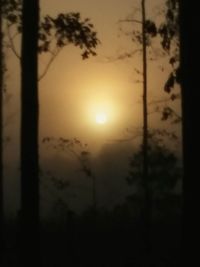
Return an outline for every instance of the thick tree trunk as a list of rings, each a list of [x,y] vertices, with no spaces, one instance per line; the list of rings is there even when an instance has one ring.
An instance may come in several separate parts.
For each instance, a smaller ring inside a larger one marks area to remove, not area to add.
[[[200,136],[199,125],[199,97],[200,91],[199,68],[200,59],[199,52],[199,37],[200,33],[199,22],[199,14],[198,1],[194,1],[180,0],[180,55],[181,75],[182,97],[182,102],[183,124],[182,128],[183,132],[183,163],[184,167],[183,182],[183,238],[182,242],[183,246],[182,257],[182,265],[194,266],[198,266],[199,258],[198,254],[199,230],[199,221],[198,217],[199,209],[199,186],[197,186],[197,180],[199,180],[199,140]]]
[[[21,224],[21,238],[22,266],[39,266],[39,189],[39,161],[38,156],[38,118],[39,114],[38,93],[38,63],[37,54],[38,32],[39,10],[39,0],[24,0],[23,5],[22,26],[23,24],[21,63],[21,212],[20,216]]]
[[[3,36],[2,17],[2,4],[3,6],[2,0],[0,0],[0,264],[1,262],[4,244],[4,240],[3,236],[4,230],[3,228],[4,224],[4,210],[3,191]]]

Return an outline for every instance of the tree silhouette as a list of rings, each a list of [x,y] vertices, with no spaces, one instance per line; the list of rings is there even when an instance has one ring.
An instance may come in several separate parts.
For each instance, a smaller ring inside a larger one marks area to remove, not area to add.
[[[174,93],[175,85],[180,85],[180,51],[179,28],[179,0],[166,0],[166,8],[164,13],[165,17],[165,21],[160,24],[157,28],[157,32],[161,39],[161,45],[164,51],[169,57],[169,63],[171,66],[171,71],[169,74],[164,86],[164,91],[170,95],[169,100],[173,101],[180,98],[180,93]],[[166,105],[163,109],[163,115],[162,119],[164,120],[171,119],[175,122],[180,122],[182,117],[173,110],[173,109]]]
[[[153,199],[161,197],[169,194],[173,190],[177,183],[178,179],[180,179],[181,173],[180,165],[177,158],[175,154],[166,147],[160,139],[155,137],[153,134],[149,140],[149,144],[148,148],[149,154],[149,178],[152,190],[152,197]],[[141,148],[136,152],[134,153],[130,160],[130,165],[131,169],[127,178],[127,182],[131,185],[135,185],[138,189],[138,193],[140,196],[141,192],[142,184],[141,180],[142,174],[142,152]]]
[[[149,166],[148,143],[148,114],[147,101],[148,97],[147,92],[147,36],[148,24],[146,20],[146,15],[145,0],[141,0],[142,18],[142,46],[143,68],[143,140],[142,147],[143,163],[142,167],[143,173],[142,178],[143,182],[144,198],[144,210],[143,214],[144,222],[144,230],[145,248],[146,256],[145,254],[146,261],[145,259],[145,264],[150,264],[151,243],[150,238],[151,219],[152,213],[152,202],[151,197],[152,199],[150,187],[151,188],[149,177]]]
[[[4,244],[3,243],[3,236],[4,214],[4,210],[3,191],[3,33],[2,18],[3,6],[3,2],[4,1],[0,0],[0,257],[2,260],[2,253]]]
[[[146,254],[145,261],[146,267],[150,260],[150,251],[151,247],[150,236],[150,231],[152,207],[151,192],[151,183],[148,176],[149,168],[148,143],[148,110],[148,83],[147,70],[148,66],[147,59],[147,49],[151,43],[151,39],[156,36],[157,32],[156,26],[154,22],[146,18],[146,0],[141,0],[141,20],[132,19],[128,20],[124,20],[124,22],[131,22],[136,23],[141,25],[141,30],[134,29],[132,32],[132,40],[140,45],[141,45],[142,56],[142,70],[141,72],[136,69],[136,73],[142,74],[143,92],[143,117],[142,150],[142,171],[143,175],[141,176],[143,188],[143,197],[144,195],[143,204],[143,211],[144,233],[144,238]]]
[[[182,101],[182,109],[183,119],[182,123],[183,137],[183,218],[182,259],[182,263],[191,265],[198,264],[199,260],[197,250],[196,242],[198,242],[199,224],[199,218],[197,210],[199,209],[199,190],[198,186],[199,160],[199,137],[200,135],[198,122],[199,120],[199,70],[198,65],[200,61],[199,52],[199,43],[197,39],[200,32],[198,25],[199,19],[199,10],[195,1],[191,2],[183,0],[184,1],[179,1],[180,7],[180,65]]]
[[[151,20],[146,18],[146,0],[141,0],[141,10],[140,8],[141,15],[141,19],[135,19],[135,17],[128,19],[123,20],[122,22],[129,22],[137,24],[141,26],[141,29],[135,28],[131,31],[131,38],[133,42],[140,45],[140,49],[136,49],[131,53],[127,53],[118,59],[123,59],[127,57],[132,57],[138,52],[142,52],[142,69],[141,71],[135,68],[136,73],[142,75],[143,93],[142,99],[143,117],[143,122],[142,145],[142,171],[143,175],[140,177],[142,181],[143,195],[143,215],[144,231],[143,235],[144,243],[144,247],[146,255],[144,258],[144,263],[147,267],[150,263],[151,246],[150,237],[151,220],[152,208],[151,183],[148,176],[149,169],[148,142],[149,135],[148,122],[148,79],[147,75],[148,71],[148,53],[147,48],[151,46],[151,41],[157,34],[157,29],[155,23]]]
[[[178,8],[176,0],[166,0],[167,9],[166,14],[166,21],[159,26],[152,20],[146,19],[145,1],[141,1],[141,12],[142,20],[135,19],[135,17],[128,19],[121,22],[130,22],[140,24],[142,25],[142,30],[134,29],[131,33],[131,37],[134,42],[142,45],[143,69],[141,72],[136,69],[136,74],[142,74],[143,76],[142,80],[143,84],[143,141],[142,145],[143,157],[143,176],[140,175],[140,179],[142,178],[143,182],[144,198],[144,219],[146,232],[144,235],[146,242],[147,255],[150,255],[150,247],[151,247],[149,234],[150,235],[151,216],[152,188],[152,182],[148,174],[149,172],[149,145],[148,140],[149,140],[148,117],[148,82],[147,75],[148,59],[147,55],[150,50],[146,50],[151,46],[151,39],[160,36],[162,49],[164,49],[165,53],[172,54],[169,61],[173,68],[167,81],[164,88],[166,92],[171,93],[170,100],[174,100],[180,97],[176,94],[170,92],[174,86],[177,81],[178,83],[179,68],[175,65],[178,61],[178,49],[179,51],[178,42]],[[177,114],[176,114],[172,108],[166,106],[162,113],[162,120],[165,120],[172,116],[175,122],[179,122],[182,118]],[[140,51],[140,49],[136,49],[133,53],[126,53],[121,59],[128,57],[132,57],[136,53]],[[147,256],[146,265],[150,264],[148,259],[151,256]],[[152,53],[148,55],[150,55],[150,60],[152,57]],[[158,111],[157,107],[155,111]]]
[[[97,38],[96,33],[93,29],[93,25],[88,18],[87,18],[82,21],[79,13],[69,13],[65,14],[61,13],[55,18],[53,18],[48,15],[43,18],[40,24],[39,33],[39,44],[38,48],[39,54],[44,53],[49,53],[50,57],[48,62],[43,72],[39,76],[39,80],[43,78],[47,72],[50,66],[60,51],[66,46],[72,44],[79,47],[82,51],[81,55],[83,59],[87,59],[90,55],[94,56],[97,54],[94,50],[99,42]]]
[[[161,38],[161,43],[162,47],[164,50],[169,56],[169,62],[172,67],[172,72],[170,73],[168,78],[165,84],[164,89],[167,93],[171,93],[174,87],[175,83],[180,83],[180,78],[179,57],[179,50],[180,46],[179,39],[179,4],[178,0],[166,0],[166,2],[165,21],[159,26],[157,31]]]
[[[50,49],[50,40],[56,37],[55,44],[56,49],[53,53],[52,59],[57,55],[61,48],[70,43],[80,47],[83,51],[82,58],[85,59],[91,55],[95,55],[94,49],[98,42],[96,36],[96,32],[91,31],[93,25],[89,23],[87,18],[84,22],[80,22],[80,16],[78,13],[66,14],[60,14],[55,20],[47,15],[40,26],[38,13],[39,3],[23,1],[22,32],[22,52],[21,56],[22,78],[22,82],[21,103],[22,107],[21,130],[21,204],[22,208],[21,213],[23,237],[23,249],[28,250],[24,265],[28,256],[34,256],[33,266],[39,265],[39,236],[39,175],[38,142],[38,121],[39,115],[38,92],[38,67],[37,54],[43,52],[52,52]],[[27,242],[32,248],[27,249]]]
[[[4,229],[4,202],[3,181],[3,144],[5,140],[3,136],[3,128],[5,125],[3,115],[4,97],[5,89],[4,78],[4,74],[6,70],[5,63],[4,47],[3,42],[4,42],[3,23],[3,19],[5,15],[5,10],[6,2],[5,0],[1,0],[0,3],[0,251],[1,254],[3,247],[5,245],[3,241]]]
[[[87,59],[90,55],[95,56],[96,54],[95,49],[99,42],[97,38],[97,34],[94,30],[94,26],[91,22],[89,18],[82,19],[80,13],[70,12],[72,13],[60,13],[55,17],[47,15],[41,18],[39,23],[38,40],[38,51],[39,55],[46,54],[48,55],[48,59],[46,65],[40,74],[38,74],[38,80],[41,80],[47,73],[50,67],[54,61],[57,56],[63,48],[69,45],[73,45],[78,47],[81,49],[82,53],[81,52],[82,59]],[[15,39],[21,34],[22,28],[21,24],[22,2],[21,0],[9,0],[5,10],[6,32],[6,44],[13,52],[16,57],[20,60],[21,56],[15,45]]]
[[[4,27],[4,23],[3,23],[6,16],[8,10],[12,10],[14,9],[15,1],[5,0],[1,0],[0,3],[0,253],[2,253],[3,249],[5,246],[5,241],[3,237],[4,235],[4,205],[3,178],[3,144],[5,140],[3,136],[3,127],[5,126],[4,121],[3,115],[4,95],[5,90],[4,79],[5,65],[4,44],[5,35],[3,32]]]
[[[22,266],[40,266],[40,257],[39,228],[39,174],[38,129],[39,108],[38,97],[38,60],[37,51],[38,45],[39,1],[32,0],[30,1],[23,1],[22,24],[22,34],[21,83],[21,133],[20,140],[21,192],[21,212],[20,216],[21,224],[21,262]]]
[[[96,56],[94,49],[100,41],[96,38],[96,33],[93,29],[93,25],[88,18],[82,21],[79,13],[69,13],[65,14],[61,13],[55,18],[47,15],[39,22],[38,31],[38,36],[37,51],[39,55],[44,53],[49,54],[49,59],[42,73],[37,75],[38,80],[42,79],[46,74],[49,68],[60,51],[66,46],[72,44],[79,47],[82,52],[81,57],[86,60],[91,55]],[[23,2],[20,0],[9,0],[4,3],[2,20],[3,18],[5,22],[5,38],[6,36],[5,44],[10,48],[11,48],[16,57],[20,60],[22,56],[20,51],[17,51],[15,44],[15,38],[19,36],[22,32],[22,14]],[[34,134],[29,131],[22,130],[21,142],[21,150],[22,148],[21,156],[25,162],[29,159],[25,155],[29,149],[34,149],[34,143],[37,143],[35,135],[35,142],[29,141],[29,145],[25,145],[28,141],[29,135],[33,137]],[[31,94],[27,91],[27,95],[23,97],[27,99],[23,101],[22,105],[24,109],[28,108],[28,104],[31,100]],[[22,117],[26,122],[22,122],[22,128],[29,120],[31,124],[31,117],[28,118],[27,113],[22,111],[23,116]],[[37,190],[38,184],[37,177],[36,180],[35,185]],[[35,103],[35,110],[37,114],[37,103]],[[28,153],[33,155],[38,153],[36,149],[34,153]],[[1,174],[0,180],[3,184],[3,178]],[[28,193],[26,196],[22,196],[22,200],[28,196]],[[23,188],[21,194],[25,194]],[[3,209],[3,202],[1,201],[1,206]],[[3,194],[1,194],[1,200],[3,199]],[[27,140],[24,139],[24,134],[27,138]],[[22,186],[24,189],[27,185]],[[22,177],[26,177],[25,173]],[[37,194],[33,195],[37,198]],[[3,173],[2,168],[0,168],[2,173]],[[34,122],[32,126],[34,129]],[[28,203],[26,207],[28,210]],[[28,166],[26,163],[28,172]],[[22,165],[25,166],[24,162]],[[22,182],[23,185],[25,182]],[[37,95],[35,95],[36,99]],[[34,114],[32,114],[33,118]],[[2,155],[2,148],[1,153]]]
[[[164,91],[170,96],[156,101],[152,101],[148,104],[156,105],[155,111],[163,113],[161,118],[163,121],[171,119],[173,123],[181,122],[181,115],[176,112],[169,104],[170,101],[174,101],[180,98],[180,93],[175,91],[176,85],[180,85],[179,48],[180,47],[179,40],[179,0],[166,0],[164,10],[161,9],[160,13],[162,14],[162,22],[158,23],[153,19],[147,20],[146,24],[146,28],[148,32],[148,46],[152,46],[151,45],[149,37],[154,37],[159,41],[161,46],[161,51],[159,46],[151,50],[148,59],[153,60],[163,57],[167,58],[171,67],[171,70],[163,86]],[[130,33],[126,33],[131,36],[132,40],[135,42],[141,41],[141,33],[137,30],[135,30]],[[118,59],[122,59],[132,57],[137,53],[140,52],[140,49],[136,49],[131,52],[127,52],[119,56]],[[136,19],[126,19],[121,22],[130,22],[141,23],[141,21]],[[136,73],[140,74],[137,69],[135,69]],[[164,71],[164,67],[162,65],[161,70]],[[140,82],[140,80],[136,80],[136,82]]]
[[[11,48],[15,55],[21,60],[22,74],[22,90],[21,99],[22,103],[21,138],[21,170],[22,174],[21,187],[21,204],[22,208],[20,214],[22,225],[22,236],[24,239],[22,242],[22,250],[26,249],[31,251],[26,244],[32,245],[33,249],[37,247],[38,240],[39,204],[38,158],[38,118],[39,114],[38,105],[38,96],[36,82],[34,76],[37,72],[37,81],[43,78],[54,60],[63,47],[70,44],[77,46],[82,50],[82,58],[86,59],[91,55],[96,55],[94,49],[100,41],[96,38],[96,33],[93,29],[93,26],[89,19],[81,20],[80,13],[74,13],[60,14],[55,18],[46,15],[38,24],[37,31],[37,42],[35,51],[35,41],[34,33],[30,39],[28,33],[33,25],[33,20],[27,18],[26,11],[32,10],[25,6],[26,1],[16,0],[9,0],[4,3],[2,15],[1,19],[4,19],[6,27],[6,34],[7,40],[6,45]],[[45,53],[49,53],[49,60],[42,74],[38,75],[36,65],[35,52],[40,54]],[[14,42],[15,38],[22,33],[26,35],[22,37],[22,53],[17,51]],[[3,217],[3,189],[0,185],[1,193],[1,214]],[[33,72],[28,70],[27,65],[31,68],[31,64],[29,65],[28,61],[32,62]],[[16,28],[13,36],[11,33],[12,26]],[[2,148],[0,160],[2,167]],[[0,184],[3,184],[3,177],[1,176]],[[26,235],[26,232],[30,234],[32,228],[32,236]],[[24,20],[27,20],[27,25],[24,24]],[[29,56],[28,49],[32,51]],[[25,13],[22,14],[22,8]],[[30,45],[33,40],[33,46]],[[1,139],[1,148],[2,146],[2,137]],[[2,168],[0,168],[2,174],[3,173]],[[36,263],[38,257],[36,255]],[[2,126],[1,133],[2,135]]]
[[[97,196],[96,189],[97,191],[96,184],[96,176],[93,170],[92,169],[89,157],[90,157],[90,154],[89,150],[88,145],[82,142],[78,139],[77,138],[69,139],[61,137],[59,138],[48,137],[44,137],[42,141],[44,145],[45,144],[67,155],[70,153],[77,161],[80,167],[80,171],[88,178],[91,180],[92,186],[92,209],[96,215],[97,209]]]

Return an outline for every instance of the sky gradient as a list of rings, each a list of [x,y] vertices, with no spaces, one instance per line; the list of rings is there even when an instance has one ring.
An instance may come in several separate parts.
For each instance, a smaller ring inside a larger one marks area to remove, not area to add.
[[[141,76],[136,73],[135,69],[141,70],[141,53],[136,53],[134,57],[122,60],[116,60],[120,55],[140,48],[131,42],[131,36],[124,33],[131,32],[132,27],[139,27],[133,24],[119,23],[119,21],[131,16],[136,10],[135,17],[140,20],[140,14],[137,10],[140,4],[140,0],[100,0],[41,0],[41,16],[48,14],[54,16],[62,12],[80,12],[82,18],[90,18],[101,42],[97,49],[97,56],[84,61],[81,58],[81,50],[72,46],[65,47],[58,56],[46,75],[39,83],[40,97],[40,138],[48,136],[71,138],[75,137],[88,144],[96,162],[98,172],[105,181],[107,176],[114,177],[118,174],[121,180],[115,184],[114,194],[116,199],[125,195],[126,188],[123,174],[127,168],[128,159],[136,143],[141,142],[139,137],[129,143],[121,144],[115,140],[129,138],[142,128],[142,89]],[[10,137],[10,142],[6,145],[5,156],[5,173],[8,177],[5,183],[6,193],[6,200],[12,195],[16,206],[8,200],[5,207],[15,213],[18,200],[19,184],[19,132],[20,112],[19,98],[20,78],[19,62],[11,51],[7,51],[8,72],[6,83],[11,98],[5,109],[5,116],[9,119],[5,129],[5,135]],[[170,69],[167,57],[160,57],[156,55],[154,60],[148,60],[148,82],[149,102],[168,97],[163,91],[163,86]],[[60,159],[61,163],[56,162],[57,154],[40,145],[40,154],[41,164],[47,167],[55,163],[54,170],[60,164],[61,176],[66,172],[65,166],[66,162]],[[149,106],[150,115],[149,117],[150,127],[172,128],[180,132],[180,126],[173,126],[168,123],[161,123],[159,113],[154,113],[154,107]],[[162,6],[163,0],[148,0],[147,5],[147,14],[158,22],[160,18],[159,11]],[[105,112],[107,116],[107,124],[96,124],[95,117],[98,112]],[[45,55],[39,58],[39,65],[40,73],[44,68],[48,59]],[[106,171],[106,162],[102,163],[103,158],[108,159],[109,157],[114,161],[112,167]],[[109,194],[109,187],[107,183],[102,192]],[[159,40],[152,45],[159,51]],[[69,171],[70,177],[77,167],[75,162],[75,168]],[[174,103],[175,108],[179,111],[179,103]],[[120,171],[114,168],[119,161]],[[18,39],[15,46],[20,47]],[[113,184],[109,181],[111,189]],[[118,189],[123,188],[121,193]],[[102,199],[107,198],[102,195]]]

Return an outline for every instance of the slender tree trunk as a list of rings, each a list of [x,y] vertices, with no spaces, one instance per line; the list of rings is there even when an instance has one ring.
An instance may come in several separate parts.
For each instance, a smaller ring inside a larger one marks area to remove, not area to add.
[[[2,17],[2,8],[3,2],[4,1],[0,0],[0,263],[3,256],[2,253],[3,253],[4,243],[3,232],[4,234],[4,203],[3,198],[4,200],[3,193],[3,65],[4,67],[3,58],[3,36]]]
[[[39,257],[39,211],[39,177],[38,132],[39,107],[38,100],[38,61],[37,54],[39,10],[39,0],[23,0],[22,28],[22,42],[21,65],[21,219],[21,238],[22,266],[40,266]]]
[[[97,193],[97,188],[96,181],[96,177],[93,173],[91,177],[92,179],[92,194],[93,200],[92,198],[93,202],[93,217],[94,223],[93,225],[95,230],[97,230],[96,228],[98,223],[97,216],[98,212]]]
[[[199,67],[200,60],[199,51],[199,37],[200,33],[199,22],[199,10],[197,1],[193,1],[179,0],[180,8],[180,54],[182,101],[182,112],[183,122],[182,126],[183,138],[183,167],[184,171],[183,178],[183,222],[182,257],[182,265],[193,266],[198,266],[199,258],[199,246],[197,245],[199,241],[199,200],[199,152],[200,148],[199,143],[200,134],[199,127],[199,94],[200,90]]]
[[[150,242],[150,234],[151,212],[151,208],[150,187],[150,183],[148,173],[149,168],[148,159],[148,112],[147,101],[148,97],[147,92],[147,54],[146,33],[145,29],[146,15],[145,0],[141,0],[142,16],[142,39],[143,71],[143,146],[142,144],[143,152],[143,177],[144,199],[144,208],[143,212],[144,226],[144,233],[145,251],[146,253],[145,258],[146,258],[145,262],[145,266],[148,266],[150,259],[150,252],[151,254],[150,247],[151,249]]]
[[[96,177],[93,173],[92,178],[92,188],[93,202],[93,207],[96,214],[97,208],[97,203],[96,188]]]
[[[145,24],[146,19],[145,8],[145,0],[142,0],[142,40],[143,60],[143,176],[145,188],[146,189],[145,192],[148,192],[146,184],[147,185],[148,183],[148,150],[148,127],[147,108],[147,50],[146,43]]]

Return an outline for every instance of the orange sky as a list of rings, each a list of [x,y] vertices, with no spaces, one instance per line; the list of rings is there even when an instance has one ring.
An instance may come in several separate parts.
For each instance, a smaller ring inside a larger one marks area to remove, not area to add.
[[[141,126],[141,101],[142,89],[141,84],[134,83],[135,79],[141,79],[135,75],[134,68],[141,68],[141,55],[137,55],[130,60],[118,61],[107,60],[108,57],[114,58],[125,51],[131,51],[134,47],[130,40],[119,31],[120,25],[118,21],[128,16],[138,5],[140,1],[132,1],[128,0],[124,1],[109,0],[97,1],[92,0],[80,1],[48,1],[42,0],[41,5],[42,13],[56,14],[65,11],[80,11],[83,18],[89,17],[94,24],[101,43],[97,50],[98,56],[85,61],[81,61],[80,51],[76,48],[70,46],[63,49],[46,76],[40,83],[41,101],[41,134],[47,135],[49,132],[53,134],[74,136],[81,133],[80,138],[84,138],[87,140],[95,139],[99,126],[91,119],[95,117],[93,113],[97,112],[100,106],[107,108],[108,112],[108,122],[106,126],[109,133],[105,138],[115,138],[123,132],[126,127],[137,127]],[[158,66],[162,63],[154,62],[149,65],[149,82],[150,99],[159,98],[162,93],[162,87],[165,75],[161,74],[154,76],[159,70]],[[148,3],[153,1],[148,1],[147,11],[155,11],[157,17],[157,8],[160,2],[154,0],[150,7]],[[46,64],[44,58],[40,68]],[[130,29],[130,24],[126,29]],[[137,13],[137,17],[141,14]]]
[[[122,25],[118,21],[125,18],[139,5],[140,0],[57,0],[41,0],[41,15],[44,14],[56,15],[60,12],[80,12],[83,19],[89,17],[94,25],[101,43],[97,50],[98,56],[82,61],[79,49],[71,46],[64,48],[57,58],[40,84],[40,136],[60,136],[68,138],[76,137],[89,144],[93,151],[99,151],[107,144],[112,144],[114,140],[131,136],[124,135],[127,128],[133,129],[142,127],[142,84],[135,81],[141,78],[137,76],[134,70],[136,68],[141,68],[141,55],[139,54],[130,59],[120,61],[114,60],[118,55],[124,52],[130,51],[135,48],[129,37],[122,34],[119,29]],[[10,178],[12,170],[9,168],[10,164],[17,170],[18,166],[19,144],[19,78],[19,62],[9,50],[7,54],[9,70],[7,76],[7,83],[8,91],[12,96],[10,102],[5,109],[5,115],[8,116],[12,115],[10,122],[5,129],[5,134],[11,137],[11,143],[7,145],[5,152],[6,166],[6,172]],[[166,59],[164,58],[148,63],[148,84],[149,100],[156,100],[163,97],[167,97],[162,88],[169,71],[169,66]],[[158,8],[164,0],[147,0],[147,13],[153,16],[154,19],[158,20]],[[150,126],[154,127],[158,125],[162,127],[169,127],[169,124],[160,123],[160,115],[156,114],[149,116]],[[107,123],[103,125],[96,124],[95,119],[95,114],[99,112],[103,112],[107,113],[108,119]],[[40,70],[45,66],[47,58],[43,57],[40,60]],[[123,26],[123,29],[131,30],[134,25]],[[12,180],[7,179],[7,187],[10,187]],[[161,72],[160,65],[164,66],[166,71]],[[140,13],[136,13],[137,19]]]
[[[94,25],[101,43],[97,49],[98,56],[84,61],[80,57],[81,52],[79,49],[72,46],[65,47],[58,56],[52,65],[47,74],[40,83],[40,128],[41,136],[46,135],[61,135],[76,136],[87,141],[96,140],[99,134],[102,143],[108,139],[117,138],[121,135],[127,127],[141,127],[142,123],[141,119],[142,111],[141,99],[142,93],[142,84],[134,81],[142,78],[135,73],[134,69],[137,68],[141,69],[141,54],[137,54],[132,58],[128,60],[114,61],[116,57],[124,52],[130,51],[136,48],[130,39],[118,30],[122,27],[118,20],[124,19],[140,6],[140,0],[133,1],[129,0],[122,1],[120,0],[87,0],[83,1],[79,0],[41,0],[41,15],[44,14],[56,15],[60,12],[80,12],[83,19],[89,17]],[[153,62],[149,62],[148,82],[149,100],[159,99],[164,96],[162,88],[169,71],[162,73],[159,66],[163,64],[169,69],[164,58]],[[8,87],[13,97],[13,102],[6,112],[10,113],[15,112],[19,112],[19,95],[19,74],[18,69],[19,63],[12,53],[8,52],[8,58],[10,63]],[[95,112],[106,112],[102,109],[107,109],[108,122],[104,126],[104,135],[101,129],[98,135],[99,125],[95,125]],[[147,0],[147,13],[154,14],[153,18],[158,19],[158,8],[164,0],[151,1]],[[47,61],[45,56],[40,59],[40,72],[45,66]],[[139,27],[130,23],[126,26],[123,25],[124,30],[129,31],[134,27]],[[140,12],[136,12],[136,18],[140,19]],[[16,123],[14,123],[18,129],[18,119],[15,118]]]

